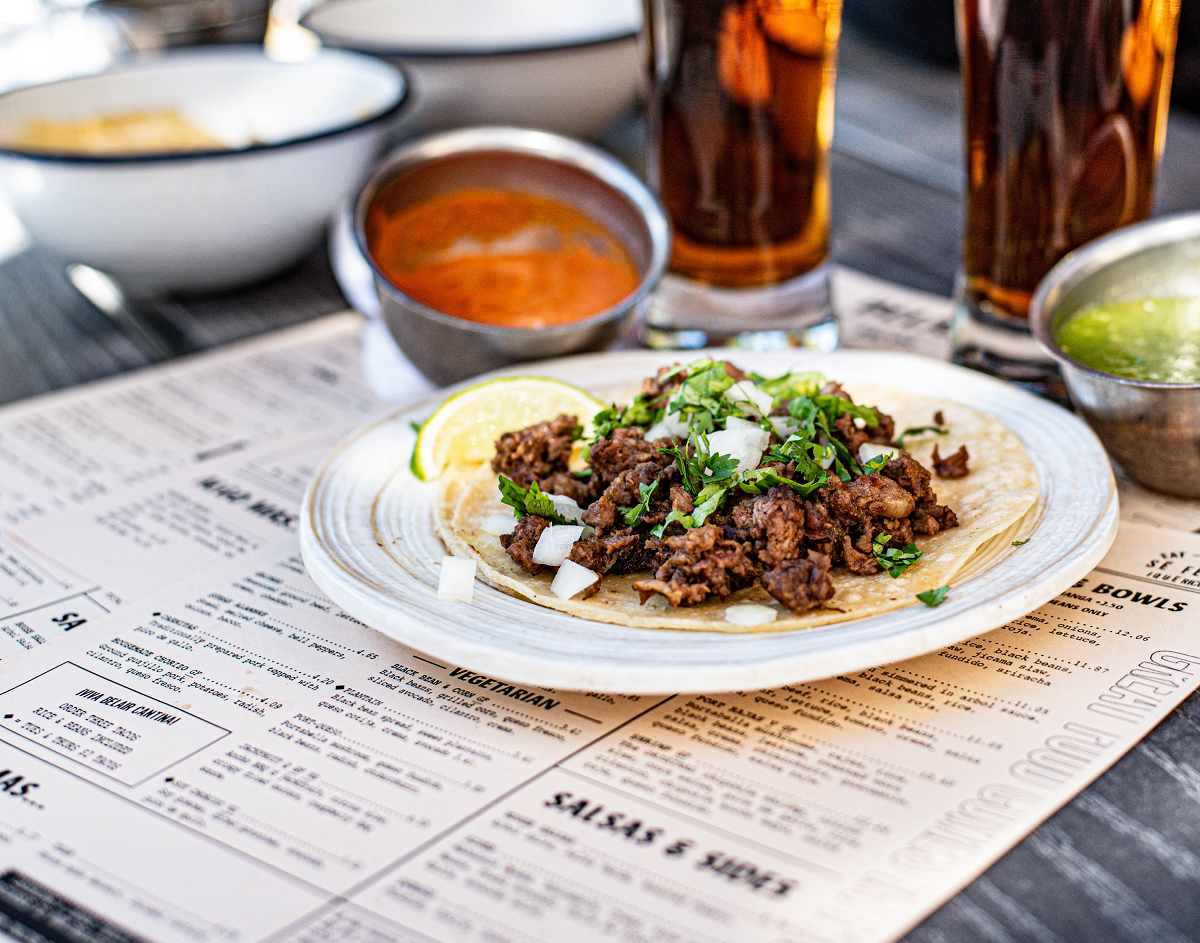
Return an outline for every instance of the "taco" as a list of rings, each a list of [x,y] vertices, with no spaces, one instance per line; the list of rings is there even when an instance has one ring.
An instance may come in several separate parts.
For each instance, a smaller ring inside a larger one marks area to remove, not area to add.
[[[764,378],[722,361],[701,360],[660,370],[623,406],[614,405],[595,417],[595,438],[583,444],[577,417],[564,416],[501,436],[491,464],[451,469],[443,478],[437,512],[437,531],[453,554],[474,558],[484,579],[509,593],[585,618],[633,626],[724,631],[779,631],[862,617],[917,603],[916,595],[946,586],[983,543],[1011,527],[1038,498],[1037,474],[1021,440],[995,417],[963,405],[868,384],[842,386],[812,372]],[[749,627],[734,620],[730,606],[770,606],[767,623]],[[564,593],[554,578],[572,567],[572,576],[574,592]]]

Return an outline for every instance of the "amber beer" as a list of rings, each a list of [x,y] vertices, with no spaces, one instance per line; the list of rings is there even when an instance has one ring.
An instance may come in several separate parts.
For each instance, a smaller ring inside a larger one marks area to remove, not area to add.
[[[646,14],[651,66],[649,179],[663,201],[675,229],[670,269],[673,274],[713,286],[748,288],[785,282],[821,266],[827,255],[830,207],[827,157],[833,126],[834,59],[840,22],[840,0],[647,0]]]
[[[960,297],[971,317],[1023,323],[1038,282],[1065,253],[1100,235],[1149,216],[1157,167],[1164,139],[1180,0],[958,0],[966,133],[967,215]]]

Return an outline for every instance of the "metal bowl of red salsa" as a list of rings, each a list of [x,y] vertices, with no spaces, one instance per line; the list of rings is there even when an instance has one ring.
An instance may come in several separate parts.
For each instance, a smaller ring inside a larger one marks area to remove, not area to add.
[[[372,265],[384,319],[399,346],[419,370],[436,383],[448,384],[512,363],[598,349],[609,345],[641,314],[669,256],[669,225],[658,202],[632,173],[612,157],[578,141],[545,132],[511,128],[471,128],[423,138],[394,153],[367,183],[356,204],[355,233],[359,248]]]

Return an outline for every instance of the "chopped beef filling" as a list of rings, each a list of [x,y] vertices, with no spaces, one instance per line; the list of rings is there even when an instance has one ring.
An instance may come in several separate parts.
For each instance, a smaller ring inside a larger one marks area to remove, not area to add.
[[[496,443],[496,454],[492,461],[492,469],[523,486],[557,473],[568,475],[568,462],[571,454],[574,432],[579,425],[577,416],[560,415],[554,420],[537,424],[515,432],[504,433]]]
[[[658,401],[671,392],[679,388],[687,377],[687,370],[680,370],[669,376],[673,368],[669,367],[661,367],[655,377],[647,377],[643,382],[641,393],[652,401]]]
[[[632,528],[626,527],[603,536],[593,535],[579,540],[572,548],[569,559],[600,574],[611,572],[628,573],[657,569],[665,556],[665,550],[660,540],[651,534],[635,533]]]
[[[591,477],[581,479],[566,471],[559,471],[538,479],[541,490],[546,493],[560,495],[571,498],[582,507],[586,507],[594,498],[596,489],[592,482]]]
[[[830,576],[830,558],[820,552],[809,550],[804,558],[785,561],[764,572],[761,577],[763,585],[771,595],[796,613],[802,613],[818,607],[834,595],[835,589]]]
[[[653,579],[637,581],[632,585],[641,595],[643,603],[655,593],[661,593],[674,606],[692,605],[701,602],[710,594],[727,597],[735,590],[751,583],[762,571],[749,552],[749,545],[724,538],[721,529],[713,525],[705,525],[687,531],[681,535],[667,538],[665,542],[670,554],[655,572]]]
[[[627,526],[621,514],[621,509],[634,507],[641,502],[641,485],[649,486],[662,479],[668,483],[675,466],[668,464],[666,468],[658,461],[645,461],[619,472],[596,501],[584,511],[582,517],[584,523],[593,527],[602,535],[617,527]],[[665,520],[671,508],[668,489],[661,480],[656,489],[657,502],[640,520],[653,526]]]
[[[667,439],[649,442],[644,439],[643,430],[637,427],[615,429],[610,437],[602,439],[590,447],[589,464],[593,472],[593,478],[607,485],[633,465],[648,462],[653,462],[663,468],[673,465],[675,459],[660,452],[660,448],[672,445],[675,441]]]
[[[870,474],[857,470],[845,480],[832,473],[816,488],[803,496],[787,483],[774,483],[762,494],[731,487],[708,519],[692,520],[702,497],[663,448],[695,448],[678,437],[648,442],[639,426],[617,428],[589,446],[590,478],[580,479],[567,470],[577,417],[565,416],[500,437],[492,467],[524,487],[536,479],[544,492],[571,496],[584,508],[581,520],[595,530],[574,544],[569,559],[599,574],[652,574],[633,583],[644,602],[658,592],[673,606],[695,605],[712,596],[722,598],[760,578],[766,591],[798,614],[826,605],[835,592],[831,569],[840,565],[859,575],[880,572],[872,544],[881,533],[892,536],[888,546],[899,547],[959,524],[953,510],[938,503],[929,471],[895,443],[894,419],[876,410],[875,426],[847,411],[829,418],[828,434],[855,456],[864,443],[888,447],[894,454],[884,467]],[[532,561],[533,550],[548,520],[529,513],[501,541],[516,563],[534,575],[545,569]],[[642,396],[660,404],[688,379],[688,371],[663,369],[643,383]],[[968,474],[966,446],[944,460],[934,449],[933,462],[939,476],[950,479]],[[797,482],[797,461],[763,457],[758,469]],[[824,384],[820,393],[851,400],[838,383]],[[747,374],[726,362],[724,372],[739,383]],[[788,416],[787,400],[771,410],[773,416]],[[944,422],[940,411],[934,415],[935,425]]]
[[[749,379],[749,375],[735,365],[728,361],[724,361],[723,365],[728,376],[732,378],[735,382],[740,382]]]
[[[836,479],[828,487],[825,502],[834,516],[844,521],[867,522],[875,518],[903,519],[912,514],[916,507],[916,499],[895,481],[880,475],[868,475],[843,483]]]
[[[953,454],[943,459],[940,455],[936,444],[931,457],[938,477],[950,479],[964,477],[969,473],[968,464],[969,456],[967,448],[964,444]]]
[[[502,545],[516,563],[532,575],[537,575],[544,571],[546,567],[533,561],[533,552],[543,531],[553,523],[549,519],[536,515],[529,514],[517,521],[513,533],[502,535],[500,539]]]
[[[804,503],[789,486],[775,485],[767,493],[737,506],[730,516],[740,536],[752,541],[758,558],[764,566],[771,567],[800,556],[805,548]]]

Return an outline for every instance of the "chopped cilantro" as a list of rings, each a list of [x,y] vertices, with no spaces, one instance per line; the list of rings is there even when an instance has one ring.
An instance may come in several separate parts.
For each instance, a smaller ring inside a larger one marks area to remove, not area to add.
[[[832,426],[841,415],[848,413],[854,418],[863,420],[867,426],[876,427],[879,421],[877,413],[872,408],[855,404],[843,398],[829,394],[814,394],[811,398],[814,403],[824,414]]]
[[[685,515],[680,511],[676,509],[672,509],[663,523],[651,528],[651,533],[656,537],[661,538],[667,526],[672,523],[681,523],[686,529],[695,525],[691,518]]]
[[[862,464],[863,474],[868,475],[874,474],[882,470],[890,461],[895,455],[889,452],[881,454]]]
[[[716,484],[709,484],[700,494],[694,509],[690,515],[685,515],[680,511],[673,509],[663,523],[651,529],[651,533],[657,537],[661,537],[669,523],[679,523],[686,529],[692,529],[703,525],[709,516],[720,508],[729,487]]]
[[[570,472],[571,476],[577,479],[585,480],[589,478],[593,475],[593,469],[589,468],[583,468],[585,469]]]
[[[638,394],[630,405],[622,408],[613,404],[597,413],[593,419],[595,434],[593,443],[610,435],[615,429],[633,426],[650,427],[663,413],[662,407],[654,403],[644,394]]]
[[[688,377],[669,401],[668,411],[687,423],[690,431],[704,433],[713,431],[717,422],[736,412],[741,413],[723,395],[735,382],[728,374],[723,362],[703,358],[687,365]]]
[[[950,433],[949,429],[936,426],[924,426],[920,427],[909,427],[895,440],[901,449],[906,448],[904,441],[906,437],[921,435],[928,433],[935,433],[939,435],[945,435]]]
[[[687,442],[681,446],[661,448],[659,452],[673,456],[681,476],[683,485],[688,492],[694,495],[698,492],[700,486],[697,482],[700,474],[700,469],[696,461],[689,453]]]
[[[915,543],[909,543],[902,548],[886,547],[892,538],[892,534],[882,533],[877,535],[872,543],[872,552],[878,564],[894,579],[898,577],[924,555],[919,551]]]
[[[950,589],[951,588],[947,585],[934,589],[915,594],[917,599],[921,601],[926,605],[930,607],[935,607],[947,598]]]
[[[658,487],[659,482],[657,479],[650,484],[640,484],[639,488],[642,501],[633,507],[620,509],[623,518],[627,526],[634,527],[642,516],[649,508],[652,499]]]
[[[1015,540],[1011,542],[1011,546],[1018,547],[1022,546],[1028,543],[1032,538],[1025,538],[1027,539],[1017,541]]]
[[[705,468],[711,473],[708,480],[717,481],[725,480],[736,474],[739,463],[728,454],[709,454],[705,459]]]
[[[827,482],[827,473],[822,470],[818,479],[805,482],[796,481],[780,475],[771,469],[766,467],[746,471],[740,478],[738,485],[742,491],[751,494],[763,494],[771,485],[782,484],[790,486],[796,493],[802,496],[807,496]]]
[[[700,526],[706,522],[707,517],[719,510],[730,486],[715,483],[707,485],[698,497],[694,510],[690,516],[694,522],[694,526]]]
[[[776,378],[766,378],[754,373],[750,374],[750,378],[758,388],[773,396],[776,404],[799,397],[806,397],[817,393],[825,382],[825,377],[817,372],[804,372],[800,373],[789,373]]]
[[[723,481],[731,478],[736,474],[737,463],[729,454],[714,454],[709,451],[707,436],[701,433],[693,432],[686,443],[679,447],[670,447],[659,449],[662,453],[672,455],[675,460],[685,487],[692,496],[698,495],[707,484],[714,481]]]
[[[791,436],[784,442],[771,449],[764,458],[785,463],[795,463],[796,473],[803,482],[824,482],[828,476],[823,463],[834,456],[833,447],[821,445],[802,433],[798,433]]]
[[[829,445],[834,449],[835,455],[833,466],[834,471],[843,481],[848,482],[857,474],[861,476],[861,468],[856,459],[838,439],[830,437]]]
[[[558,524],[566,524],[571,523],[556,511],[551,498],[543,492],[537,482],[533,481],[528,489],[522,487],[501,474],[498,481],[503,503],[512,507],[517,518],[522,518],[529,514],[545,517]]]
[[[819,394],[811,397],[800,397],[792,401],[788,407],[789,412],[799,425],[796,435],[815,440],[822,435],[834,452],[833,470],[844,482],[863,473],[857,460],[833,433],[833,427],[838,417],[847,412],[872,426],[879,421],[876,413],[871,408],[859,406],[839,397],[826,394]]]

